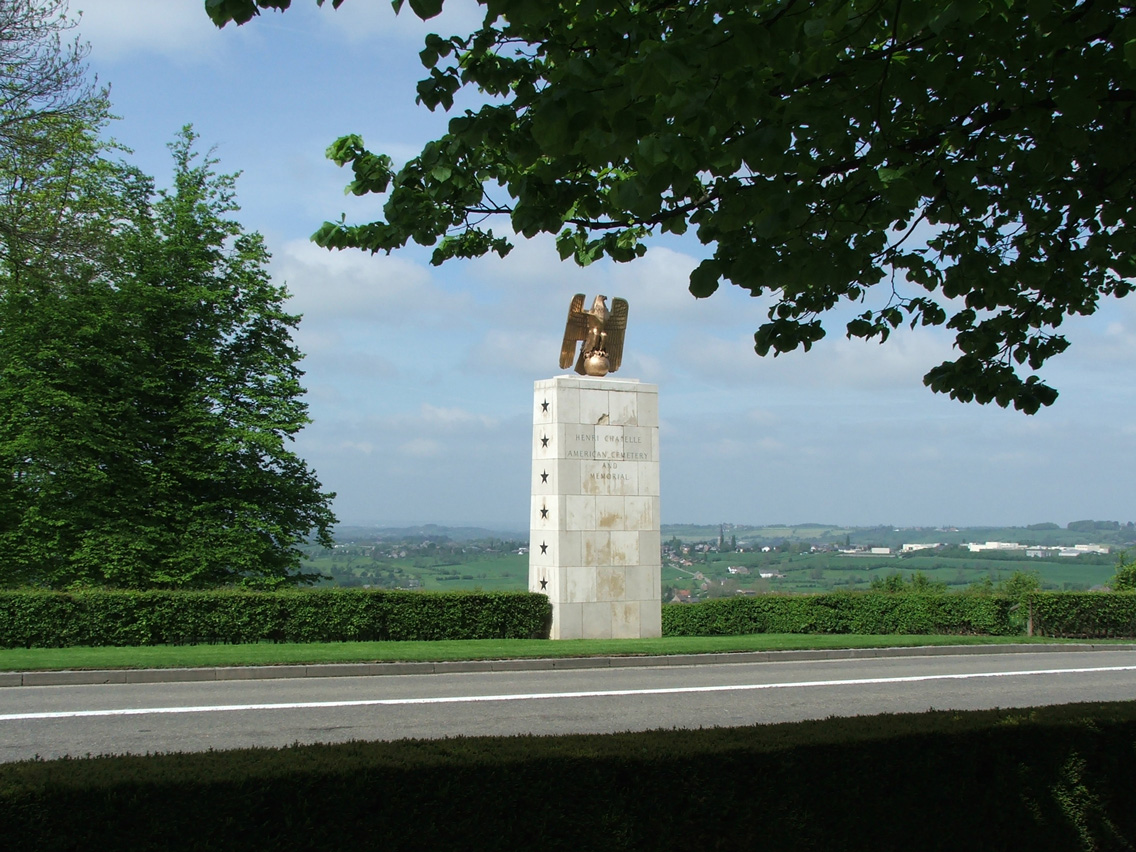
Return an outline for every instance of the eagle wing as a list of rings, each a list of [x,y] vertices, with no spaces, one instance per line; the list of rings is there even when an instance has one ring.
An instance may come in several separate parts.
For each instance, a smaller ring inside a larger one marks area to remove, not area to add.
[[[569,310],[565,328],[560,357],[560,366],[562,370],[572,365],[577,343],[585,338],[587,329],[586,318],[583,308],[585,297],[584,293],[578,293],[573,297]]]
[[[605,343],[609,364],[610,373],[618,370],[621,364],[628,311],[628,302],[621,298],[614,298],[605,328],[607,334]]]

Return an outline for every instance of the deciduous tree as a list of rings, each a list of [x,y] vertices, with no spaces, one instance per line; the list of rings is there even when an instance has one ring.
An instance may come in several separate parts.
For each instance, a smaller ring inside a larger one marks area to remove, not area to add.
[[[0,0],[0,112],[0,584],[197,587],[236,582],[273,585],[303,582],[298,546],[310,533],[330,547],[331,497],[288,444],[307,420],[297,351],[290,336],[299,319],[284,310],[285,290],[269,281],[264,241],[235,223],[234,178],[216,173],[214,160],[197,155],[189,128],[173,143],[174,179],[171,190],[156,193],[152,179],[115,160],[98,138],[107,114],[106,94],[86,87],[81,48],[65,48],[59,38],[63,3]],[[36,78],[54,74],[51,86]]]
[[[651,234],[694,230],[708,253],[690,276],[692,294],[709,297],[723,280],[774,300],[754,339],[759,355],[809,348],[826,333],[821,320],[840,305],[856,305],[848,336],[883,341],[902,324],[946,327],[954,336],[958,356],[931,369],[923,380],[936,393],[1035,412],[1058,395],[1036,372],[1069,345],[1059,328],[1068,316],[1094,313],[1103,297],[1128,295],[1136,272],[1136,147],[1136,19],[1131,2],[1091,0],[666,0],[612,4],[587,0],[481,0],[485,24],[471,35],[428,36],[420,56],[429,74],[417,87],[422,105],[449,110],[463,87],[482,92],[487,104],[453,117],[448,132],[399,169],[352,134],[331,145],[329,157],[354,171],[351,192],[386,194],[382,219],[367,224],[326,223],[314,237],[323,246],[389,252],[411,241],[434,246],[433,262],[509,251],[510,241],[485,224],[499,215],[520,235],[556,234],[560,254],[584,265],[604,256],[623,262],[640,257]],[[206,0],[215,23],[248,21],[262,8],[286,9],[291,0]],[[443,0],[410,0],[410,8],[423,19],[438,14]]]
[[[1136,591],[1136,560],[1129,560],[1127,553],[1122,553],[1120,559],[1115,575],[1110,581],[1109,586],[1114,591]]]
[[[174,186],[156,194],[149,179],[122,167],[113,219],[105,218],[103,240],[90,261],[28,264],[0,273],[0,464],[6,473],[0,491],[0,577],[8,584],[198,587],[237,582],[270,585],[303,582],[298,546],[313,529],[319,542],[330,547],[331,496],[287,444],[307,421],[298,353],[290,337],[299,319],[284,310],[285,291],[268,280],[264,242],[227,217],[234,209],[232,177],[216,174],[213,160],[195,155],[189,129],[174,143]]]

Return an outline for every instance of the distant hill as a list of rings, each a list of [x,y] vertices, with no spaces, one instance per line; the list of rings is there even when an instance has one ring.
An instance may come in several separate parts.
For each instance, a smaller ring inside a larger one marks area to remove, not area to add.
[[[788,541],[898,547],[906,543],[964,544],[969,542],[1008,541],[1041,546],[1069,546],[1080,543],[1098,543],[1119,547],[1136,546],[1136,526],[1130,523],[1077,521],[1063,528],[1053,523],[1040,523],[1022,527],[912,527],[898,528],[893,526],[855,527],[819,523],[760,525],[729,524],[663,524],[661,530],[663,541],[677,538],[685,542],[717,541],[720,529],[728,540],[735,538],[740,543],[777,543]],[[447,540],[459,543],[496,539],[511,541],[528,541],[529,530],[424,524],[411,526],[343,525],[336,527],[334,537],[337,542],[397,540]]]
[[[418,538],[439,540],[447,539],[458,543],[496,538],[508,540],[527,541],[529,534],[527,530],[506,530],[475,527],[454,527],[432,524],[398,527],[346,525],[336,526],[334,533],[335,540],[340,543],[355,541],[405,540]]]
[[[911,527],[901,528],[885,525],[873,527],[849,527],[814,523],[794,525],[773,525],[757,526],[733,524],[663,524],[661,529],[662,539],[666,541],[676,537],[685,542],[716,541],[721,530],[727,540],[735,536],[739,543],[776,543],[788,541],[898,547],[906,543],[964,544],[969,542],[1006,541],[1042,546],[1069,546],[1081,543],[1097,543],[1120,547],[1136,545],[1136,527],[1132,523],[1077,521],[1064,528],[1052,523],[1041,523],[1023,527]]]

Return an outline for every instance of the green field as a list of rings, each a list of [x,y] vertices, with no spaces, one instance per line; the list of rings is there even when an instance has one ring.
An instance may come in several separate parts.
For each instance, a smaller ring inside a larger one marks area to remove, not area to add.
[[[950,558],[933,556],[879,557],[820,553],[816,554],[710,553],[700,562],[686,568],[664,565],[663,586],[699,589],[703,581],[733,595],[739,590],[799,593],[867,589],[873,579],[898,572],[906,576],[918,570],[933,581],[946,584],[949,589],[960,590],[989,578],[995,585],[1018,571],[1037,571],[1044,587],[1061,590],[1086,590],[1105,583],[1115,574],[1115,564],[1101,560],[1095,565],[1080,557],[1073,559],[1012,559],[989,557]],[[528,556],[515,554],[484,555],[458,565],[424,557],[397,559],[379,563],[364,558],[316,559],[305,567],[328,573],[348,568],[359,581],[353,585],[366,584],[429,590],[472,590],[495,591],[522,590],[527,586]],[[763,568],[779,572],[785,576],[762,580],[755,571]],[[743,566],[751,569],[750,575],[730,575],[728,566]],[[704,580],[695,579],[697,573],[703,574]]]
[[[995,585],[1018,571],[1037,572],[1045,588],[1060,590],[1086,590],[1108,582],[1115,572],[1115,563],[1104,558],[1094,560],[1083,557],[1047,560],[1032,558],[1007,559],[1002,555],[946,558],[939,556],[851,556],[835,553],[717,553],[699,554],[693,565],[680,567],[665,561],[661,580],[665,589],[688,589],[706,596],[731,595],[743,590],[758,593],[803,593],[839,590],[866,590],[872,581],[898,572],[906,577],[917,571],[955,591],[988,579]],[[513,553],[466,555],[466,561],[455,563],[452,557],[409,554],[402,558],[374,559],[367,549],[353,547],[323,554],[305,564],[305,569],[335,576],[327,585],[462,591],[499,591],[522,590],[527,587],[528,555]],[[727,569],[732,565],[749,568],[749,575],[731,575]],[[778,572],[784,576],[760,579],[759,569]]]
[[[323,585],[354,586],[451,591],[475,590],[484,591],[509,591],[524,590],[527,586],[528,556],[517,553],[514,547],[508,552],[486,552],[469,548],[438,552],[404,547],[355,544],[337,547],[334,551],[312,550],[313,556],[303,566],[305,571],[321,573],[333,578]]]
[[[1024,557],[1011,560],[1002,556],[983,558],[980,553],[965,557],[919,556],[852,556],[836,553],[715,553],[701,554],[690,566],[664,565],[662,586],[690,590],[703,597],[727,596],[746,591],[761,593],[801,593],[868,589],[873,578],[884,578],[896,572],[908,578],[913,572],[920,572],[933,582],[946,584],[947,589],[960,591],[989,579],[995,586],[1016,572],[1037,572],[1044,588],[1059,590],[1086,590],[1108,582],[1115,572],[1116,564],[1104,558],[1071,558],[1048,560]],[[750,574],[729,574],[729,566],[749,568]],[[762,570],[784,575],[763,579],[757,573]]]
[[[1101,586],[1111,580],[1126,540],[1133,535],[1129,528],[1078,531],[1040,528],[973,528],[957,531],[937,529],[853,528],[816,524],[755,527],[731,526],[663,525],[663,599],[670,600],[678,590],[691,591],[694,600],[738,594],[802,593],[868,589],[873,579],[921,572],[931,581],[958,592],[979,583],[995,586],[1018,572],[1036,572],[1045,589],[1079,591]],[[305,570],[325,575],[322,585],[453,591],[521,591],[527,587],[528,555],[520,552],[528,542],[492,538],[454,541],[440,530],[344,540],[333,549],[309,547]],[[903,543],[985,541],[992,540],[1051,545],[1098,543],[1114,547],[1114,554],[1042,559],[1025,557],[1024,552],[988,551],[972,553],[959,546],[902,556],[848,555],[833,551],[832,544],[889,547],[897,552]],[[728,544],[745,545],[745,552],[716,551],[720,531]],[[747,568],[749,574],[729,573],[730,566]],[[761,579],[760,570],[780,575]]]

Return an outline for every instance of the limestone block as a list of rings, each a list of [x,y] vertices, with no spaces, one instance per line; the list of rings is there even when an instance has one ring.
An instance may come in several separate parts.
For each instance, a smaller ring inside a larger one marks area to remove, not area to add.
[[[580,388],[579,404],[580,408],[579,421],[583,424],[590,425],[605,424],[609,422],[609,395],[607,389],[589,388]]]
[[[580,388],[576,387],[558,387],[554,400],[555,414],[558,422],[567,423],[580,422]]]
[[[530,515],[530,530],[556,530],[562,528],[562,520],[566,513],[565,506],[566,498],[548,495],[535,495],[531,498]]]
[[[598,425],[595,428],[595,447],[597,460],[623,461],[623,446],[624,426]]]
[[[552,629],[550,633],[550,638],[557,639],[578,639],[584,637],[582,622],[583,604],[577,603],[561,603],[554,607]]]
[[[557,564],[556,561],[557,549],[555,545],[557,533],[553,531],[530,530],[529,554],[530,576],[532,567],[546,568]]]
[[[581,532],[581,539],[582,555],[581,564],[591,567],[607,566],[611,565],[611,557],[610,532],[596,530],[591,532]]]
[[[563,516],[565,529],[572,530],[593,531],[597,529],[597,502],[599,498],[589,495],[569,495],[564,498],[565,508]]]
[[[563,424],[562,442],[560,446],[560,456],[564,458],[594,459],[596,449],[595,426],[588,424]]]
[[[583,544],[583,531],[558,530],[533,530],[530,534],[530,564],[542,567],[553,565],[578,565],[584,563],[585,559]],[[610,543],[606,543],[607,553],[610,554]]]
[[[660,493],[659,462],[640,462],[635,464],[636,470],[636,489],[635,494],[646,496],[658,496]]]
[[[565,569],[566,579],[564,600],[575,603],[592,602],[596,601],[597,583],[596,569],[590,567],[573,567]]]
[[[583,532],[569,529],[557,531],[556,539],[558,564],[565,566],[581,565],[583,561]]]
[[[661,564],[661,534],[658,528],[653,529],[641,530],[639,534],[639,551],[642,564],[653,565]]]
[[[657,426],[659,422],[658,395],[657,391],[641,390],[637,394],[637,421],[640,426]]]
[[[638,400],[639,394],[634,392],[616,392],[610,394],[608,413],[608,422],[617,426],[638,424]]]
[[[529,592],[543,593],[549,596],[550,600],[564,600],[567,588],[567,572],[558,566],[534,567],[530,565]],[[541,585],[543,579],[545,586]]]
[[[598,496],[593,498],[595,502],[595,529],[608,531],[629,529],[626,507],[626,502],[628,498],[621,496]]]
[[[655,435],[658,430],[637,426],[624,426],[621,441],[625,461],[657,461],[658,457],[655,445]]]
[[[634,530],[649,530],[657,527],[658,515],[656,509],[659,498],[648,496],[630,496],[625,498],[621,498],[624,502],[624,525],[621,529]],[[596,498],[597,502],[603,498]]]
[[[660,566],[647,566],[639,565],[632,567],[628,567],[625,572],[626,582],[626,595],[629,600],[652,600],[659,596],[661,587],[659,580]]]
[[[581,492],[586,494],[605,495],[635,495],[640,493],[639,478],[642,465],[647,463],[604,461],[595,460],[580,462]]]
[[[534,383],[534,393],[533,420],[534,424],[548,422],[575,422],[579,420],[579,382],[574,380],[566,383],[555,379],[539,380]]]
[[[579,486],[581,473],[581,461],[572,459],[554,459],[534,460],[532,476],[532,494],[539,496],[557,496],[570,493],[581,493]]]
[[[581,625],[582,635],[589,638],[598,638],[605,639],[612,638],[612,610],[610,601],[596,601],[592,602],[579,604],[581,608]]]
[[[611,606],[611,638],[639,638],[641,633],[640,601],[612,601]]]
[[[603,601],[621,601],[627,599],[626,570],[624,566],[603,566],[596,569],[596,600]]]
[[[641,557],[639,548],[640,544],[640,534],[634,531],[620,530],[610,532],[610,557],[612,565],[640,565]]]
[[[640,637],[645,638],[661,638],[661,603],[657,599],[649,603],[645,601],[640,604]]]

